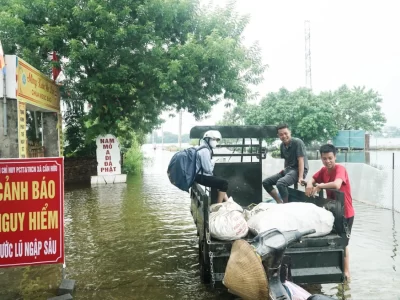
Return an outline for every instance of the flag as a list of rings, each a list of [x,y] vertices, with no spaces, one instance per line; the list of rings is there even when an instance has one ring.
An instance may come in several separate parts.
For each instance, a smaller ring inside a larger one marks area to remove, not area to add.
[[[0,70],[4,71],[3,72],[4,75],[5,73],[5,64],[4,53],[1,41],[0,42]]]
[[[60,73],[61,72],[61,68],[57,65],[58,66],[54,65],[53,65],[52,69],[53,79],[55,81]],[[57,62],[59,61],[55,51],[53,51],[52,60],[53,62]]]

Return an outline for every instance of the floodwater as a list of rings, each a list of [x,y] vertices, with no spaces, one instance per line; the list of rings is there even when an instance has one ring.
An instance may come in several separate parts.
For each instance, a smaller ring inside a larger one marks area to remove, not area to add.
[[[153,149],[147,151],[149,157],[142,175],[128,178],[127,185],[122,184],[93,187],[77,187],[66,189],[65,196],[65,227],[66,277],[76,280],[75,299],[235,299],[225,291],[215,291],[200,283],[198,268],[198,254],[196,230],[190,214],[190,201],[187,193],[179,191],[169,183],[165,172],[172,153]],[[339,299],[400,299],[400,262],[398,254],[398,244],[400,240],[400,214],[358,202],[355,203],[356,214],[350,246],[352,281],[347,285],[323,285],[318,291]],[[45,299],[54,296],[61,277],[61,265],[24,268],[0,269],[0,299]]]

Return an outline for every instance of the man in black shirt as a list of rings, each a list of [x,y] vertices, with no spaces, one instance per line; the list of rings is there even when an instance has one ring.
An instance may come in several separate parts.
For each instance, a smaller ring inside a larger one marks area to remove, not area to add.
[[[308,170],[308,161],[306,153],[306,149],[304,143],[301,139],[291,137],[291,133],[287,124],[282,124],[277,127],[278,132],[278,136],[282,142],[280,146],[280,150],[281,156],[284,160],[284,170],[270,177],[266,178],[263,182],[264,189],[275,199],[277,203],[288,203],[288,187],[298,182],[299,184],[306,177]],[[275,184],[282,199],[280,199],[276,189],[272,188]]]

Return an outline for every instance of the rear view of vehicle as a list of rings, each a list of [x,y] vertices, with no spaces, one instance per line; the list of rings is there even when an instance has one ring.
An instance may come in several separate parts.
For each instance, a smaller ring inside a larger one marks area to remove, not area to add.
[[[191,128],[190,139],[200,139],[207,130],[220,130],[223,139],[213,157],[217,160],[214,169],[214,175],[228,180],[229,184],[228,195],[232,197],[237,204],[244,208],[249,208],[262,202],[263,193],[262,182],[262,174],[263,160],[266,155],[262,143],[263,139],[276,137],[276,126],[199,126]],[[343,194],[339,193],[335,200],[324,199],[322,196],[311,198],[305,196],[304,192],[290,187],[289,192],[289,202],[311,202],[330,211],[334,217],[334,230],[325,236],[309,238],[304,238],[302,243],[296,243],[287,249],[283,262],[284,267],[282,269],[296,283],[338,283],[343,281],[344,252],[343,233]],[[191,202],[191,212],[196,225],[199,238],[199,262],[202,282],[209,283],[216,287],[221,287],[232,246],[233,241],[226,241],[214,238],[210,232],[210,206],[216,202],[217,191],[213,189],[209,190],[195,183],[190,190]],[[243,239],[250,242],[255,235],[250,232]]]

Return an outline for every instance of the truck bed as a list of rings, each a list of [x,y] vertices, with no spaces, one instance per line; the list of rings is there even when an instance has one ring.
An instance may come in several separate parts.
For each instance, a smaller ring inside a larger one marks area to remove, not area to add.
[[[290,266],[292,278],[295,283],[308,284],[342,282],[343,250],[344,246],[342,237],[335,233],[324,236],[312,238],[304,238],[301,243],[296,243],[286,250],[286,256],[290,257]],[[233,241],[223,241],[211,238],[209,246],[209,251],[213,253],[213,264],[217,277],[222,280],[230,253]],[[250,242],[253,237],[249,236],[244,239]]]
[[[337,234],[333,232],[327,235],[319,237],[314,237],[310,238],[304,237],[301,242],[292,245],[289,249],[322,247],[337,245],[342,245],[343,243],[342,238]],[[211,237],[211,245],[215,245],[214,250],[225,249],[230,252],[233,241],[222,241]],[[249,242],[255,237],[251,234],[250,234],[243,239]]]
[[[340,233],[342,221],[339,202],[328,203],[326,199],[320,198],[313,199],[316,205],[323,206],[323,205],[333,212],[335,216],[335,228],[330,234],[321,237],[303,238],[302,242],[292,245],[286,252],[287,259],[293,282],[297,283],[306,284],[339,283],[343,281],[344,254],[345,245],[343,237]],[[197,192],[193,191],[191,196],[192,200],[191,210],[197,229],[199,237],[199,248],[200,264],[202,268],[202,276],[203,282],[211,282],[216,286],[221,286],[233,241],[223,241],[212,238],[209,232],[208,220],[209,212],[209,197],[197,190]],[[299,202],[304,193],[296,190],[291,190],[291,200],[294,202]],[[250,241],[254,236],[250,233],[244,240]]]

